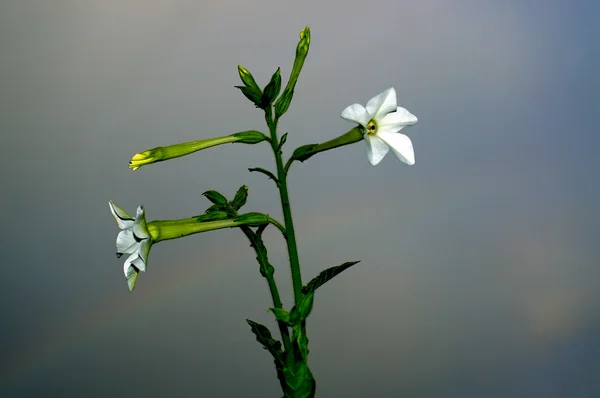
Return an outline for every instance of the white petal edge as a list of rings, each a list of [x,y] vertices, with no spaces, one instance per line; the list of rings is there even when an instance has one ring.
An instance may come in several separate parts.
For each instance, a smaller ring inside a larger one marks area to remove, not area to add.
[[[109,207],[118,225],[122,229],[128,228],[133,225],[134,219],[130,216],[121,208],[113,202],[109,200]]]
[[[344,109],[341,114],[342,118],[348,121],[357,123],[365,127],[367,125],[371,118],[366,109],[362,105],[358,104],[352,104]]]
[[[144,263],[143,268],[139,266],[137,267],[141,270],[145,272],[151,247],[152,247],[152,243],[150,239],[146,239],[140,243],[140,245],[138,249],[139,256],[141,260]]]
[[[139,272],[134,269],[136,268],[130,267],[128,272],[126,273],[126,277],[128,285],[129,290],[132,291],[134,290]]]
[[[395,89],[392,87],[388,89],[369,100],[366,106],[366,109],[370,116],[378,121],[386,115],[391,112],[395,111],[397,106],[396,95]]]
[[[365,140],[367,147],[367,151],[368,159],[371,165],[375,166],[381,162],[381,161],[388,152],[390,148],[383,141],[375,136],[372,136],[368,134],[365,134]]]
[[[131,263],[133,265],[140,271],[138,272],[146,272],[146,263],[142,257],[141,257],[139,251],[137,254],[137,257],[132,260]]]
[[[391,126],[400,127],[395,131],[399,131],[402,127],[416,124],[418,120],[417,117],[404,108],[398,107],[396,111],[388,114],[378,123],[378,127],[387,126]]]
[[[139,257],[137,252],[135,252],[129,256],[125,261],[123,266],[123,270],[126,277],[127,277],[129,272],[131,268],[133,268],[132,262]]]
[[[414,151],[412,143],[409,137],[403,134],[397,133],[382,132],[378,132],[377,136],[387,144],[392,150],[398,159],[405,163],[409,165],[414,165],[415,161]]]
[[[137,238],[145,239],[150,238],[150,234],[147,227],[145,216],[145,211],[142,206],[139,206],[137,212],[136,219],[133,225],[133,232]]]

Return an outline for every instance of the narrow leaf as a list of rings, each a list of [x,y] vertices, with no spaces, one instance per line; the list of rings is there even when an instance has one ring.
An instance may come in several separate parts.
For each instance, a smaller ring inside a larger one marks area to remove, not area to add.
[[[279,182],[277,178],[274,174],[267,170],[259,167],[255,168],[249,168],[248,170],[251,172],[259,172],[264,174],[274,181],[278,186],[279,184]]]
[[[310,281],[307,285],[302,288],[302,293],[306,294],[310,292],[313,292],[322,285],[330,280],[334,277],[348,268],[360,262],[360,261],[355,261],[347,262],[339,266],[332,267],[327,269],[323,271],[316,277]]]
[[[281,343],[273,338],[268,328],[262,325],[251,320],[247,319],[246,321],[250,326],[252,331],[255,335],[258,342],[262,345],[264,349],[268,350],[275,359],[279,361],[283,361],[283,354],[281,348]]]

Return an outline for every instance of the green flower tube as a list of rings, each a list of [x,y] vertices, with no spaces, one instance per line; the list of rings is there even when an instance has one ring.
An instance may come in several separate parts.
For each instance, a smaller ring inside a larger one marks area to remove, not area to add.
[[[296,149],[293,154],[288,163],[286,170],[294,159],[303,162],[317,153],[326,151],[343,146],[352,144],[363,140],[364,134],[364,130],[361,126],[357,126],[344,134],[336,138],[320,144],[311,144],[302,146]]]
[[[157,220],[147,223],[147,228],[154,243],[166,240],[175,239],[193,234],[219,229],[236,227],[244,225],[253,226],[258,226],[266,224],[270,222],[270,218],[266,215],[261,213],[246,213],[230,219],[202,222],[198,221],[197,217],[177,220]]]
[[[129,167],[135,171],[145,165],[172,159],[191,154],[200,150],[223,144],[239,142],[249,144],[253,144],[268,140],[265,135],[257,131],[250,130],[222,137],[213,138],[154,148],[134,155],[129,163]]]

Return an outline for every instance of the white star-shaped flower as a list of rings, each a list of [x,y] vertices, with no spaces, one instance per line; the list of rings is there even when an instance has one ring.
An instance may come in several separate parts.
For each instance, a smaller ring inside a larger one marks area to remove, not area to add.
[[[397,106],[395,89],[392,87],[374,97],[367,103],[366,108],[359,104],[350,105],[342,111],[341,117],[346,120],[360,124],[365,128],[364,138],[367,145],[368,157],[369,162],[374,166],[378,164],[391,148],[395,155],[404,163],[412,166],[415,162],[414,151],[410,138],[399,132],[403,127],[416,124],[418,119],[406,109]]]
[[[149,254],[152,244],[152,238],[148,230],[145,217],[145,212],[142,206],[138,207],[135,219],[130,216],[122,209],[112,201],[109,201],[109,207],[118,225],[122,230],[118,235],[116,240],[117,256],[120,257],[124,254],[131,254],[124,263],[124,273],[127,279],[129,290],[133,292],[139,272],[145,272]]]

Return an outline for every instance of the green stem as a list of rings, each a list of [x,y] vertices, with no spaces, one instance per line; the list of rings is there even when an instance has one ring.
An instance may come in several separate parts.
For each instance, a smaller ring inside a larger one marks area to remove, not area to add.
[[[268,218],[268,222],[277,227],[281,232],[284,237],[286,236],[286,231],[285,227],[281,225],[278,221],[272,218],[267,216]]]
[[[240,227],[249,240],[257,255],[257,260],[262,269],[272,268],[266,257],[266,250],[264,256],[262,256],[261,251],[257,244],[262,244],[262,238],[255,233],[247,226]],[[273,272],[267,272],[263,275],[267,279],[269,289],[271,294],[274,307],[277,308],[282,309],[283,307],[276,283],[274,277]],[[277,321],[282,338],[285,351],[291,350],[291,343],[288,326],[282,321]],[[255,239],[261,239],[257,242]]]
[[[298,304],[302,296],[302,281],[298,253],[293,222],[287,185],[287,176],[284,167],[281,154],[281,148],[278,148],[277,129],[277,120],[273,120],[271,107],[266,109],[265,114],[267,125],[269,126],[271,138],[271,144],[275,158],[277,170],[277,176],[279,183],[278,187],[279,189],[285,228],[285,236],[287,244],[292,280],[294,294],[295,304]]]

